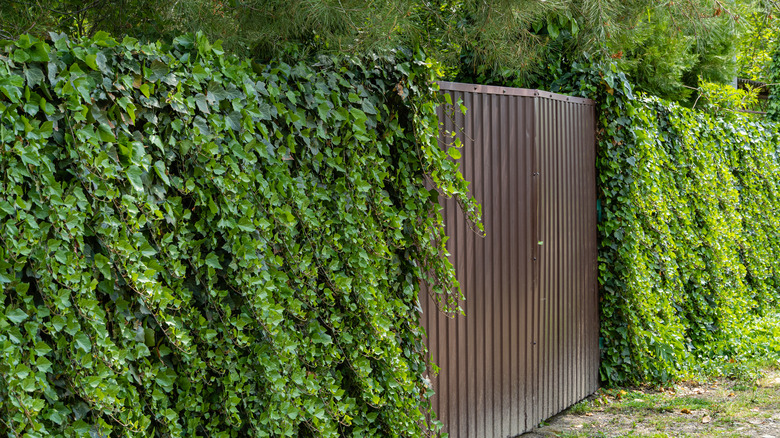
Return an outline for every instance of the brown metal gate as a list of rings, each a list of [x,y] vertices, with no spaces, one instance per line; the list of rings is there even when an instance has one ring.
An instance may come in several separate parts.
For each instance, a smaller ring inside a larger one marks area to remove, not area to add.
[[[445,131],[455,131],[464,144],[461,169],[482,209],[487,236],[483,239],[470,230],[454,202],[445,202],[445,217],[449,251],[466,299],[462,305],[467,315],[451,319],[438,312],[430,301],[423,300],[423,320],[433,361],[440,367],[439,375],[431,378],[435,389],[434,408],[451,438],[511,437],[524,432],[595,391],[598,384],[598,342],[595,147],[595,106],[590,100],[532,90],[443,82],[440,89],[465,105],[467,114],[439,109]]]

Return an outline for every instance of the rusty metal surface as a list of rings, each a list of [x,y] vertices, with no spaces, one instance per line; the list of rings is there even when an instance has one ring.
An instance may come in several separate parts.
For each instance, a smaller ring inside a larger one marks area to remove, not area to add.
[[[432,358],[442,371],[431,379],[437,394],[432,403],[449,437],[505,437],[520,434],[592,393],[598,386],[598,323],[596,273],[595,110],[592,101],[538,91],[441,82],[442,91],[451,94],[454,102],[461,100],[468,110],[466,115],[440,107],[440,117],[445,131],[456,131],[464,146],[460,169],[471,183],[472,193],[482,205],[486,235],[483,239],[470,230],[454,202],[444,202],[449,251],[467,300],[461,304],[467,315],[450,319],[436,311],[435,306],[423,296],[423,321]]]

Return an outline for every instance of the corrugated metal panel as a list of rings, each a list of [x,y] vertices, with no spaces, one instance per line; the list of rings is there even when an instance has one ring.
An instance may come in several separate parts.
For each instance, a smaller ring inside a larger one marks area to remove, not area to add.
[[[486,238],[473,234],[454,202],[445,202],[445,223],[449,237],[448,247],[467,301],[462,304],[467,316],[450,319],[437,312],[430,301],[423,300],[423,318],[432,359],[442,370],[432,380],[437,393],[432,403],[451,438],[516,436],[593,392],[598,386],[598,326],[596,273],[595,117],[593,101],[539,91],[441,82],[441,89],[469,108],[466,115],[440,107],[440,117],[445,131],[455,131],[465,146],[460,166],[478,202],[482,203]]]

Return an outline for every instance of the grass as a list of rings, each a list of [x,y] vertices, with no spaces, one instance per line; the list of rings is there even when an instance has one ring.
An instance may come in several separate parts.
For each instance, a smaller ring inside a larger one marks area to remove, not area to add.
[[[550,420],[539,429],[542,436],[551,436],[563,438],[586,437],[632,437],[655,438],[678,437],[751,437],[766,434],[776,435],[776,428],[780,428],[780,373],[780,367],[777,363],[761,372],[762,378],[732,380],[721,378],[703,385],[691,383],[664,390],[636,389],[601,389],[592,397],[569,408],[563,415]]]
[[[635,413],[640,414],[644,412],[656,412],[661,413],[687,410],[691,411],[695,410],[712,408],[714,404],[712,401],[693,397],[671,398],[666,393],[649,393],[632,391],[627,393],[619,399],[617,403],[610,403],[606,405],[604,410],[607,412],[622,413]]]

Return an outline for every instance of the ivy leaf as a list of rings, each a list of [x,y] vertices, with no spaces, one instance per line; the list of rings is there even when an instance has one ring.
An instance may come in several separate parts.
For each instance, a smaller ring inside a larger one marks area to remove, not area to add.
[[[97,64],[97,58],[96,54],[89,54],[91,55],[87,55],[84,59],[85,63],[91,68],[96,71],[100,69],[99,68]]]
[[[26,80],[29,87],[34,87],[42,83],[44,79],[44,75],[40,68],[35,66],[31,66],[24,69],[25,75]]]
[[[365,123],[367,119],[367,117],[366,113],[359,109],[355,108],[350,108],[350,112],[356,121],[360,123]]]
[[[96,266],[105,278],[111,278],[111,272],[110,263],[109,259],[100,253],[96,253],[94,257],[95,262]]]
[[[374,105],[369,99],[364,99],[361,104],[362,109],[365,114],[376,115],[377,113],[376,107]]]
[[[332,342],[332,337],[323,331],[318,330],[311,333],[311,340],[316,343],[323,344],[331,344]]]
[[[98,46],[102,47],[106,47],[110,48],[115,47],[119,44],[111,35],[104,31],[99,31],[95,33],[92,39],[93,43]]]
[[[241,131],[241,114],[236,111],[232,111],[225,119],[227,124],[232,130],[237,132]]]
[[[116,138],[110,127],[104,124],[100,124],[98,127],[98,133],[101,141],[106,142],[112,142],[110,143],[116,142]]]
[[[24,85],[24,79],[19,76],[11,75],[13,76],[0,77],[0,89],[12,103],[18,103],[22,96],[21,87],[25,86]]]
[[[22,310],[17,308],[9,311],[6,314],[6,318],[14,323],[18,324],[22,322],[28,318],[28,314]]]
[[[13,51],[13,59],[15,63],[19,64],[23,64],[30,60],[30,56],[28,52],[21,48],[19,48]]]
[[[89,337],[84,333],[79,331],[74,337],[76,347],[87,353],[91,351],[92,346]]]
[[[159,60],[154,60],[151,65],[152,76],[149,79],[153,81],[157,81],[167,75],[169,70],[167,65]]]
[[[185,34],[174,38],[173,42],[175,45],[179,45],[188,50],[194,47],[195,41],[194,35],[190,34]]]
[[[96,53],[95,61],[97,66],[100,71],[107,74],[110,73],[110,69],[107,66],[107,59],[105,55],[101,52]]]
[[[37,355],[42,356],[47,354],[52,351],[51,347],[47,344],[43,342],[37,342],[35,345],[35,350]]]
[[[128,103],[125,109],[126,109],[127,112],[131,120],[131,124],[135,124],[136,118],[135,110],[136,108],[134,104],[132,103]]]
[[[166,173],[165,164],[161,161],[159,160],[154,163],[154,167],[155,171],[157,174],[163,181],[166,185],[170,185],[170,181]]]
[[[286,96],[293,105],[296,105],[297,103],[297,99],[294,92],[290,91],[286,91]]]
[[[175,376],[172,370],[168,369],[162,371],[158,371],[155,376],[155,382],[162,387],[165,392],[170,392],[173,387]]]
[[[144,191],[143,183],[141,178],[143,174],[143,172],[138,166],[132,165],[127,168],[125,172],[134,189],[140,192]]]
[[[18,48],[25,49],[30,48],[33,44],[34,38],[27,34],[21,34],[15,44]]]
[[[355,185],[356,189],[360,192],[365,192],[369,191],[372,187],[371,184],[361,180],[362,181],[356,181]]]
[[[222,269],[218,256],[214,253],[210,252],[205,259],[205,264],[215,269]]]
[[[199,93],[195,95],[194,99],[197,106],[200,111],[204,113],[209,114],[211,111],[205,95],[201,93]]]
[[[45,357],[41,356],[37,358],[36,362],[36,366],[38,370],[42,372],[47,373],[51,371],[52,363],[52,362]]]
[[[330,112],[330,108],[328,104],[323,102],[319,104],[317,108],[319,117],[322,120],[327,120],[328,116]]]
[[[550,19],[547,23],[547,30],[549,34],[552,39],[556,39],[557,38],[559,34],[559,30],[558,25],[554,19]]]

